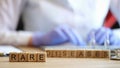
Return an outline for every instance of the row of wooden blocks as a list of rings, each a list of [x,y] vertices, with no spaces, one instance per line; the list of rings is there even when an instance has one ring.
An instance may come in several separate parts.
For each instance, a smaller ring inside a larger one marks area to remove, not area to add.
[[[47,57],[52,58],[109,58],[110,55],[109,50],[46,50],[47,56]]]
[[[40,52],[42,53],[10,53],[9,57],[9,61],[12,62],[45,62],[46,60],[46,53],[44,52]]]
[[[46,50],[46,52],[34,53],[10,53],[9,57],[9,61],[12,62],[45,62],[46,61],[46,57],[51,58],[109,58],[110,54],[109,50]]]

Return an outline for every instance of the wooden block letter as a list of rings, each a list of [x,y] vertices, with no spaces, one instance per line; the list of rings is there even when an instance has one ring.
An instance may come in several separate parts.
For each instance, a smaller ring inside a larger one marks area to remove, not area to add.
[[[53,56],[53,50],[46,50],[47,56],[48,58],[52,58]]]
[[[19,62],[27,62],[28,60],[28,53],[19,53]]]
[[[69,51],[65,50],[61,50],[61,58],[67,58],[67,52]]]
[[[76,51],[74,50],[68,50],[67,53],[67,57],[70,58],[76,58]]]
[[[36,62],[37,60],[37,53],[29,53],[28,56],[28,62]]]
[[[61,58],[61,51],[59,50],[54,50],[53,55],[53,57],[60,58]]]
[[[57,50],[52,50],[52,54],[51,58],[56,58]]]
[[[9,61],[12,62],[18,62],[19,58],[18,57],[18,53],[10,53],[9,57]]]
[[[109,51],[101,51],[102,53],[101,54],[101,58],[109,58]]]
[[[77,50],[76,53],[76,58],[84,58],[84,50]]]
[[[93,58],[101,58],[101,51],[98,51],[94,50],[92,54],[93,56]]]
[[[92,58],[92,51],[90,50],[86,50],[85,53],[85,58]]]
[[[37,56],[37,61],[40,62],[46,62],[46,53],[44,52],[42,53],[38,53]]]

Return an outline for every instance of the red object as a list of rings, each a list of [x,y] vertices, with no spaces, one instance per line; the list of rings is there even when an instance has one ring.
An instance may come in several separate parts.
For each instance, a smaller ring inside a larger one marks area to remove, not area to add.
[[[112,15],[113,14],[109,11],[106,17],[104,24],[104,26],[110,28],[115,24],[116,20],[116,18]]]

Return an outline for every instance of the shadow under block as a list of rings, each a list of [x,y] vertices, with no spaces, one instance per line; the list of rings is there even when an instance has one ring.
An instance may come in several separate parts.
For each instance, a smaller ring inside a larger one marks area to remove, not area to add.
[[[46,62],[46,53],[44,52],[41,52],[37,53],[10,53],[9,57],[9,61],[12,62]]]

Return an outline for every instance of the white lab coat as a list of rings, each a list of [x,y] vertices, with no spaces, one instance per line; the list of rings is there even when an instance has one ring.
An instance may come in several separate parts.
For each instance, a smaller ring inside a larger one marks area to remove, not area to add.
[[[5,31],[6,29],[9,30],[14,31],[17,25],[18,19],[21,13],[23,14],[23,18],[25,26],[25,30],[28,31],[32,32],[37,31],[44,33],[45,33],[51,30],[60,25],[68,24],[69,25],[74,29],[77,30],[83,39],[86,40],[86,37],[90,30],[92,29],[96,29],[101,27],[102,25],[109,8],[110,2],[110,0],[3,0],[3,1],[8,3],[4,3],[1,8],[3,10],[3,9],[7,11],[2,11],[0,14],[4,14],[0,17],[2,21],[3,19],[4,27]],[[17,32],[8,32],[2,31],[4,32],[0,33],[0,36],[2,36],[2,34],[8,34],[3,37],[6,39],[0,39],[0,40],[4,40],[3,41],[0,42],[1,44],[9,43],[13,44],[17,37],[17,43],[14,45],[22,44],[26,45],[28,42],[29,38],[32,34],[33,33]],[[7,41],[11,36],[11,34],[13,38],[14,36],[14,40],[9,41]],[[2,22],[0,25],[3,27],[3,26]],[[19,38],[17,35],[19,34]],[[26,35],[26,40],[25,38]],[[6,26],[7,24],[7,28]],[[4,43],[2,42],[4,41]],[[6,41],[8,42],[5,42]]]
[[[117,20],[119,25],[120,25],[120,0],[111,0],[110,7],[110,9],[115,17],[116,17]],[[118,29],[113,30],[113,31],[117,38],[120,38],[120,28]]]
[[[113,13],[117,19],[120,24],[120,0],[111,0],[111,3],[110,8]]]
[[[58,26],[63,24],[67,24],[71,26],[72,28],[76,29],[84,40],[85,40],[87,35],[90,30],[96,28],[94,29],[100,28],[103,24],[104,19],[108,11],[110,3],[110,0],[61,0],[63,1],[59,0],[29,0],[29,2],[26,9],[25,8],[24,14],[25,28],[26,30],[31,31],[39,31],[45,33],[43,32],[47,32],[53,29]]]

